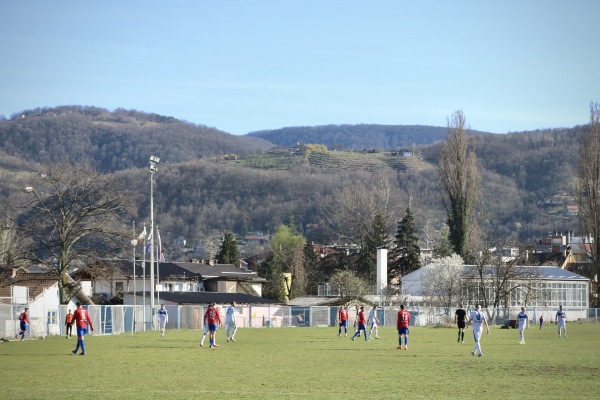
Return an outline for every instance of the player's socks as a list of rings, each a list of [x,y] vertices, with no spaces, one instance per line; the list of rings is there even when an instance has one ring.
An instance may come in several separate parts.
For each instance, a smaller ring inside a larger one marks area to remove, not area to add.
[[[81,354],[85,354],[86,353],[85,346],[85,342],[83,339],[81,342]]]
[[[461,334],[461,341],[464,342],[464,330]]]
[[[78,353],[77,352],[79,349],[81,345],[81,340],[78,339],[77,343],[76,348],[74,351],[74,353]]]

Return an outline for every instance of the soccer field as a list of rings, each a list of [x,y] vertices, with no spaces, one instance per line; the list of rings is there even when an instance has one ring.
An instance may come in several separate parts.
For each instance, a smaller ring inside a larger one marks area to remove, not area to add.
[[[554,325],[547,325],[540,331],[535,325],[526,331],[526,345],[519,345],[518,330],[491,327],[491,334],[482,337],[483,357],[472,357],[473,342],[471,329],[465,333],[465,344],[457,343],[456,328],[414,327],[410,330],[409,351],[397,350],[397,334],[394,328],[380,328],[380,339],[366,342],[361,338],[354,342],[344,337],[337,337],[337,328],[238,329],[235,343],[225,343],[223,328],[217,334],[218,349],[199,348],[200,331],[170,329],[163,338],[157,331],[115,336],[86,336],[87,356],[76,356],[71,353],[76,343],[76,338],[53,337],[42,340],[0,342],[1,397],[5,399],[191,399],[195,398],[270,399],[433,399],[442,398],[479,399],[484,398],[521,399],[600,399],[600,347],[600,324],[568,323],[568,338],[559,339]]]

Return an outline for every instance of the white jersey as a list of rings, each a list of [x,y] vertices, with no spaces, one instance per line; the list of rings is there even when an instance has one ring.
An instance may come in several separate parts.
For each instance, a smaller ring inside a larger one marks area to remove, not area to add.
[[[564,325],[566,320],[566,312],[562,310],[558,310],[556,314],[556,319],[558,323],[559,324]]]
[[[368,323],[371,324],[376,323],[376,310],[372,310],[369,312]]]
[[[517,316],[517,318],[519,322],[519,329],[522,330],[527,326],[528,315],[526,313],[522,312],[520,312]]]
[[[476,310],[471,312],[470,318],[471,322],[473,325],[473,330],[482,330],[484,321],[486,321],[486,317],[484,313],[480,311]]]
[[[164,327],[168,321],[168,314],[166,309],[162,309],[162,308],[158,310],[157,316],[159,324],[162,327]]]
[[[236,310],[234,306],[231,305],[227,308],[226,313],[226,323],[235,323]]]

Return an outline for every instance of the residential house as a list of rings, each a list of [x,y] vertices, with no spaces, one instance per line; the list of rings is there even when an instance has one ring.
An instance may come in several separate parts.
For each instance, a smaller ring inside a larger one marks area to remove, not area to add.
[[[239,293],[257,297],[262,296],[262,285],[266,280],[258,276],[256,272],[251,271],[228,264],[216,264],[212,265],[194,262],[162,262],[153,264],[155,283],[154,291],[162,293],[169,292],[200,292],[223,293]],[[151,263],[146,261],[145,268],[143,262],[136,261],[134,274],[134,263],[129,260],[100,260],[72,275],[78,282],[89,282],[89,296],[102,302],[121,303],[126,293],[136,292],[141,296],[151,290],[150,273]]]
[[[61,321],[58,320],[60,300],[57,277],[54,272],[38,273],[22,272],[16,269],[10,269],[0,273],[0,303],[8,305],[13,315],[5,320],[3,326],[0,326],[0,337],[14,337],[18,331],[19,327],[18,317],[25,307],[29,307],[30,329],[30,334],[38,336],[40,333],[59,334]]]

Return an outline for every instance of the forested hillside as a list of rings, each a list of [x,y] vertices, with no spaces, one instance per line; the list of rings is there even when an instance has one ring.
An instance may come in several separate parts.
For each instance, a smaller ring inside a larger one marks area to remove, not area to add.
[[[35,185],[36,173],[44,170],[44,164],[65,159],[76,162],[89,161],[100,170],[116,174],[124,180],[139,207],[138,224],[148,220],[149,208],[148,156],[152,153],[161,157],[154,193],[155,217],[165,244],[182,235],[192,245],[213,234],[227,230],[239,233],[269,231],[293,218],[311,240],[324,240],[322,228],[326,210],[344,187],[371,186],[374,174],[388,174],[394,183],[399,213],[403,212],[410,199],[417,227],[422,236],[445,221],[436,169],[439,144],[429,142],[443,139],[446,128],[420,127],[426,145],[411,147],[416,152],[411,161],[381,153],[343,151],[267,153],[271,144],[257,137],[231,135],[209,128],[190,124],[159,115],[122,110],[112,112],[90,107],[62,107],[24,112],[24,116],[0,122],[0,195],[5,202],[14,191]],[[564,215],[564,206],[574,203],[572,190],[576,171],[578,139],[584,127],[496,135],[478,134],[476,150],[482,170],[482,202],[478,212],[479,223],[485,231],[499,237],[514,235],[524,241],[530,241],[554,230],[577,230],[577,217]],[[372,124],[347,127],[351,138],[362,137],[359,148],[398,149],[408,139],[393,136],[394,127],[388,127],[387,147],[377,140],[367,141],[373,131]],[[293,137],[294,142],[323,144],[336,143],[348,150],[350,142],[339,132],[331,137],[323,129],[318,135]]]
[[[159,154],[165,162],[175,163],[191,161],[203,158],[220,156],[227,153],[250,154],[269,148],[273,145],[259,138],[234,136],[215,129],[179,121],[171,117],[119,109],[112,113],[102,108],[74,106],[64,106],[55,108],[42,108],[23,112],[9,120],[0,121],[0,150],[25,161],[45,164],[62,160],[91,163],[99,170],[109,172],[146,165],[150,154]]]

